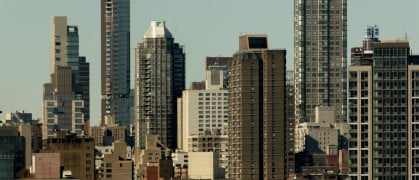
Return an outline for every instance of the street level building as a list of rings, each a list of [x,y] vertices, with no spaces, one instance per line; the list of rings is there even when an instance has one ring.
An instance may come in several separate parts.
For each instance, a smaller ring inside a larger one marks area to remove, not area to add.
[[[26,155],[25,151],[26,147],[25,138],[24,136],[20,136],[19,133],[18,128],[15,126],[3,125],[5,126],[0,126],[0,170],[1,168],[0,175],[0,179],[15,179],[23,177],[23,172],[25,172],[26,159]]]
[[[83,180],[94,180],[94,172],[95,168],[94,163],[95,162],[94,155],[94,139],[85,137],[80,137],[75,134],[69,134],[63,131],[58,131],[56,137],[45,140],[46,147],[40,153],[60,153],[60,165],[62,168],[62,177],[66,177],[66,174],[71,177]]]

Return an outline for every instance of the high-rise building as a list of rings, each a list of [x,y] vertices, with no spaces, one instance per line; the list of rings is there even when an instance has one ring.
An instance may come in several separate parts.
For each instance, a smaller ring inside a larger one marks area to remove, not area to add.
[[[348,78],[349,82],[348,97],[349,148],[349,179],[417,179],[419,172],[418,158],[419,152],[419,140],[417,132],[419,128],[419,69],[418,56],[411,56],[409,42],[405,39],[401,39],[382,41],[367,35],[361,48],[352,48],[352,64],[348,69]],[[368,26],[367,31],[372,29]]]
[[[294,110],[295,106],[294,105],[295,101],[294,80],[294,71],[292,70],[287,70],[286,75],[286,116],[287,120],[286,127],[286,135],[285,133],[286,141],[286,148],[287,154],[286,158],[287,170],[289,174],[294,173],[295,171],[295,153],[294,149],[295,139],[295,128],[296,124]]]
[[[336,110],[336,122],[346,122],[346,99],[347,47],[347,0],[294,0],[294,25],[295,79],[295,112],[296,120],[303,122],[314,120],[314,108],[319,105],[326,106],[333,106]]]
[[[226,86],[224,75],[228,74],[228,63],[225,65],[217,65],[216,70],[207,70],[206,73],[205,87],[197,89],[191,88],[183,92],[182,98],[178,98],[179,102],[178,107],[179,111],[178,126],[178,146],[181,151],[190,152],[217,152],[218,168],[220,173],[226,174],[224,172],[228,164],[227,158],[228,154],[227,144],[228,140],[227,132],[229,108],[228,97],[228,89],[225,88]]]
[[[285,108],[286,72],[286,50],[268,50],[267,35],[246,35],[240,36],[239,45],[239,51],[235,53],[230,67],[229,86],[229,100],[230,108],[228,136],[229,140],[228,144],[229,154],[228,179],[285,179],[287,174],[285,157],[286,153],[285,146],[286,116]]]
[[[129,98],[130,92],[130,0],[101,0],[101,93],[102,97],[101,106],[101,124],[105,125],[105,117],[114,118],[116,123],[128,127],[133,123],[130,117],[130,102]]]
[[[145,148],[145,138],[146,134],[153,134],[158,135],[162,144],[173,150],[176,148],[177,130],[177,98],[182,96],[182,92],[185,88],[185,54],[182,46],[174,42],[172,35],[166,27],[164,21],[152,21],[149,29],[144,35],[143,42],[137,44],[136,51],[136,59],[135,68],[136,72],[135,87],[136,91],[135,95],[136,123],[136,147]]]
[[[43,139],[54,137],[54,130],[67,130],[79,134],[88,133],[89,117],[89,66],[84,57],[79,57],[79,44],[78,27],[67,25],[67,17],[63,16],[57,16],[52,18],[52,35],[51,64],[51,82],[43,85],[43,111],[42,115]]]

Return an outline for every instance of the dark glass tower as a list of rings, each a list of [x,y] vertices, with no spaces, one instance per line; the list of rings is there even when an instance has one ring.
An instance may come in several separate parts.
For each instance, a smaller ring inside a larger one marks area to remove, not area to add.
[[[131,124],[130,110],[131,102],[129,98],[130,90],[130,0],[101,0],[101,96],[101,124],[105,126],[105,118],[111,118],[113,123],[114,122],[121,125],[128,126]]]
[[[146,134],[153,134],[158,135],[162,144],[174,150],[176,147],[177,131],[177,98],[182,97],[182,92],[185,88],[185,54],[182,46],[174,42],[174,39],[166,27],[164,21],[152,21],[151,26],[144,36],[143,42],[138,43],[136,50],[135,102],[136,130],[136,147],[145,148],[145,138]]]

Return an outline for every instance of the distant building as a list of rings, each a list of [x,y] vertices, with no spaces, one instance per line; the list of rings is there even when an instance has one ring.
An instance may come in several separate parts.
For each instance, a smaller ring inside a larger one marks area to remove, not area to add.
[[[61,172],[61,160],[60,153],[37,153],[35,154],[34,155],[34,159],[33,163],[34,169],[35,179],[59,179],[62,177]]]
[[[215,66],[209,66],[209,70],[206,71],[206,80],[201,83],[204,84],[204,88],[193,88],[183,91],[182,98],[178,98],[178,110],[180,114],[178,114],[178,141],[179,150],[187,152],[218,152],[219,157],[217,157],[219,168],[225,169],[228,164],[227,160],[228,152],[227,144],[228,140],[227,132],[229,107],[228,100],[228,91],[224,81],[229,78],[223,77],[228,74],[228,66],[219,64],[216,69],[211,69]]]
[[[105,117],[116,119],[114,123],[128,127],[132,124],[130,114],[130,67],[130,0],[100,0],[101,20],[101,121],[100,125],[107,125],[105,122]]]
[[[304,152],[295,154],[296,164],[296,174],[292,174],[290,177],[293,179],[328,179],[332,180],[347,179],[347,175],[340,171],[339,161],[341,161],[337,153],[332,155],[322,154],[308,154]]]
[[[368,177],[370,179],[415,179],[419,178],[419,157],[419,137],[417,133],[419,126],[419,64],[414,60],[418,57],[410,54],[410,47],[407,39],[399,39],[382,41],[371,39],[367,27],[367,35],[364,41],[362,48],[353,48],[353,61],[348,70],[349,87],[348,91],[349,143],[349,179],[364,179]]]
[[[17,111],[14,113],[6,113],[6,122],[7,124],[22,123],[31,124],[33,119],[32,118],[32,113],[26,113],[23,111],[21,112]]]
[[[17,127],[13,126],[0,126],[0,170],[0,179],[15,179],[23,177],[25,171],[26,159],[26,151],[25,153],[26,147],[25,138],[24,136],[20,136]]]
[[[67,25],[67,17],[63,16],[57,16],[52,18],[51,59],[51,82],[43,85],[43,94],[42,119],[43,139],[54,138],[54,132],[58,130],[68,130],[79,135],[87,133],[90,115],[89,104],[89,66],[84,57],[79,57],[79,44],[78,27]]]
[[[157,135],[148,134],[146,137],[146,149],[135,149],[133,157],[134,161],[134,178],[139,180],[158,179],[170,179],[174,177],[174,172],[173,161],[171,157],[171,150],[160,142]]]
[[[144,34],[144,38],[142,42],[138,43],[135,50],[136,58],[135,72],[136,76],[135,85],[136,93],[135,101],[136,113],[136,147],[144,149],[146,144],[145,140],[146,134],[151,134],[158,135],[162,144],[173,150],[177,147],[176,143],[177,135],[177,98],[182,96],[182,92],[185,88],[185,54],[182,46],[174,42],[174,38],[167,28],[164,21],[152,21],[149,30]]]
[[[131,159],[131,148],[128,147],[125,142],[117,141],[113,143],[112,148],[110,148],[111,152],[102,154],[98,154],[100,157],[96,156],[96,159],[100,158],[99,164],[96,165],[97,173],[99,178],[104,179],[132,179],[133,175],[133,163]]]
[[[56,138],[52,138],[45,140],[46,148],[41,151],[41,153],[60,153],[60,160],[62,171],[71,174],[72,178],[85,179],[85,180],[94,179],[94,171],[95,169],[94,164],[95,160],[94,157],[95,153],[94,148],[94,141],[92,138],[82,137],[78,137],[74,134],[68,134],[65,132],[58,132]],[[64,176],[64,174],[61,175]]]
[[[287,177],[286,162],[286,141],[285,137],[287,120],[285,102],[286,104],[286,65],[286,50],[269,50],[267,36],[265,35],[245,35],[239,37],[239,51],[234,54],[229,71],[229,104],[230,108],[228,130],[228,146],[229,152],[228,179],[270,179],[283,178]]]
[[[40,150],[38,149],[43,147],[39,144],[38,143],[43,140],[38,138],[42,138],[40,133],[39,135],[39,124],[36,123],[37,121],[32,120],[32,113],[19,112],[17,111],[14,113],[7,113],[6,116],[6,123],[2,125],[7,129],[8,128],[15,128],[18,132],[18,136],[23,136],[25,140],[25,169],[29,169],[32,163],[31,154],[34,151]],[[36,148],[37,149],[32,149],[32,148]],[[34,130],[35,132],[31,131]]]
[[[287,153],[286,156],[286,160],[287,172],[292,174],[295,170],[295,156],[294,158],[295,131],[296,123],[294,107],[295,99],[294,78],[294,72],[293,70],[289,71],[289,69],[286,73],[286,116],[287,120],[286,127],[286,132],[285,136],[286,140],[286,149]]]
[[[172,152],[173,166],[176,167],[187,167],[188,165],[188,152],[178,151],[173,153]]]
[[[222,71],[223,73],[223,88],[226,89],[229,87],[228,84],[228,74],[231,61],[232,61],[232,57],[206,57],[206,71],[210,70],[211,71]],[[215,78],[211,78],[215,80],[217,79]]]
[[[315,122],[309,122],[301,123],[297,124],[295,131],[295,152],[301,152],[305,151],[309,154],[327,154],[329,155],[337,153],[338,143],[339,129],[334,128],[335,120],[335,112],[334,107],[315,107]]]
[[[294,45],[295,95],[295,117],[300,122],[311,122],[314,118],[315,107],[319,105],[328,106],[333,106],[336,110],[335,120],[346,124],[346,107],[347,59],[347,0],[294,0]]]
[[[225,173],[224,174],[224,169],[220,169],[220,167],[218,163],[219,162],[218,158],[219,156],[217,152],[189,152],[188,154],[189,156],[188,161],[188,178],[191,179],[202,179],[215,180],[224,179]]]
[[[90,134],[93,138],[95,142],[95,146],[111,146],[113,142],[118,141],[122,142],[126,142],[127,133],[127,129],[125,126],[121,126],[113,124],[114,125],[110,124],[106,126],[97,126],[91,127],[91,132]]]

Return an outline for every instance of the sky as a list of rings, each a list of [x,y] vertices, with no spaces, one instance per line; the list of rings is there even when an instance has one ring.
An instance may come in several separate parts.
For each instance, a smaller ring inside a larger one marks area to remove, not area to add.
[[[42,87],[44,83],[50,82],[51,16],[68,16],[68,25],[78,25],[80,40],[80,56],[86,56],[90,66],[91,125],[97,125],[100,115],[100,0],[0,0],[0,109],[4,113],[0,115],[0,120],[4,118],[4,114],[8,112],[20,111],[31,112],[34,118],[41,118],[42,110]],[[287,49],[287,70],[293,70],[293,26],[294,0],[182,0],[178,1],[164,0],[131,0],[131,85],[133,89],[134,57],[134,50],[136,43],[141,42],[143,35],[149,27],[152,20],[164,20],[176,41],[185,47],[186,59],[186,82],[204,80],[204,62],[206,56],[232,56],[238,49],[238,39],[240,35],[249,34],[268,34],[269,49]],[[378,25],[380,29],[380,39],[402,38],[408,36],[413,53],[419,54],[419,45],[418,0],[348,0],[348,48],[360,46],[364,35],[364,30],[367,25]]]

